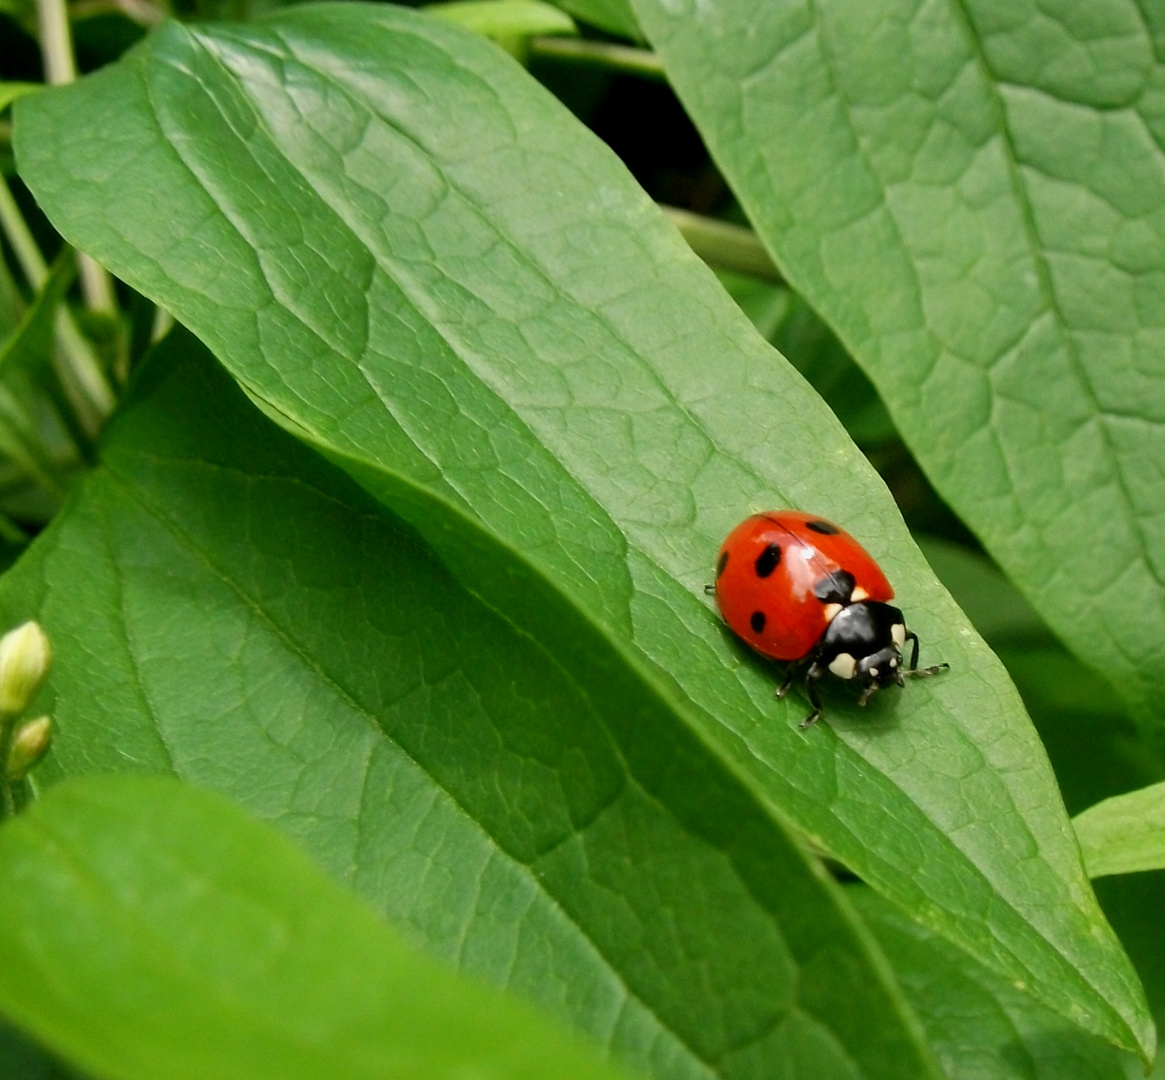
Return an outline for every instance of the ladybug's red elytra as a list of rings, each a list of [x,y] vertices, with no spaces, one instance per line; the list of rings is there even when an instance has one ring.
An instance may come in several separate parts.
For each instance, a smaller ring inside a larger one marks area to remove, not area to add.
[[[889,604],[895,592],[876,562],[850,534],[819,516],[788,509],[755,514],[733,529],[720,548],[713,591],[727,626],[759,653],[774,659],[794,662],[776,697],[783,697],[792,685],[801,662],[806,662],[804,689],[813,710],[799,726],[806,729],[824,713],[815,684],[827,671],[845,680],[857,679],[863,687],[858,703],[863,706],[878,689],[892,685],[904,686],[904,677],[929,677],[949,668],[948,663],[918,669],[919,638],[907,629],[901,610]],[[902,651],[908,641],[912,643],[910,665],[904,665]]]

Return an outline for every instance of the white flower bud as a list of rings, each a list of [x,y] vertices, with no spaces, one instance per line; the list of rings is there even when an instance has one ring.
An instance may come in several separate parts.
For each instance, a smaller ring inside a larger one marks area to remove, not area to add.
[[[51,661],[51,647],[48,639],[37,622],[30,621],[0,637],[0,715],[14,716],[22,712],[27,706],[43,680]]]
[[[13,737],[9,750],[6,772],[10,780],[20,780],[43,758],[51,743],[52,730],[51,719],[47,716],[42,716],[22,724]]]

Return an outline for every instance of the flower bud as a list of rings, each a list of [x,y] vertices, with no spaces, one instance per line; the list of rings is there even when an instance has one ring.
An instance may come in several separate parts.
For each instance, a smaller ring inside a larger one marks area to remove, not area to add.
[[[51,648],[47,637],[37,622],[30,621],[0,637],[0,715],[15,716],[26,708],[45,676],[51,660]]]
[[[43,758],[51,743],[52,727],[50,718],[46,715],[27,722],[21,725],[14,735],[10,746],[6,768],[8,778],[13,781],[21,779]]]

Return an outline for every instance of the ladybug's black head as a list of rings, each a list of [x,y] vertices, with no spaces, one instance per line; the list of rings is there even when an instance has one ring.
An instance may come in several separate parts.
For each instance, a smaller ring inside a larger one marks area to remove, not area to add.
[[[863,658],[858,662],[854,677],[863,684],[863,692],[858,702],[863,705],[876,690],[890,685],[905,686],[902,671],[903,660],[901,650],[897,643],[892,643],[877,652]]]
[[[865,601],[843,607],[831,621],[820,642],[817,663],[840,678],[857,680],[864,686],[860,701],[863,705],[877,689],[893,685],[904,686],[902,649],[907,632],[901,611],[885,602]]]

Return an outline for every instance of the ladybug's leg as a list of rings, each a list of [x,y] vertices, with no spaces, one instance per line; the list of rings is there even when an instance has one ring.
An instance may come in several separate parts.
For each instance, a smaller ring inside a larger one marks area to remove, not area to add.
[[[917,634],[908,631],[904,640],[912,642],[911,660],[909,667],[901,672],[905,676],[917,678],[927,678],[949,669],[949,664],[944,662],[940,664],[921,669],[917,668],[920,644]]]
[[[917,634],[908,631],[905,636],[904,645],[907,641],[912,643],[911,659],[907,670],[916,670],[918,662],[920,646],[920,642]]]
[[[814,724],[823,715],[823,707],[817,692],[816,680],[823,674],[824,670],[818,663],[814,662],[808,669],[805,676],[804,691],[810,703],[813,707],[813,712],[802,721],[798,728],[803,730]]]
[[[776,699],[780,700],[789,692],[796,678],[798,667],[797,663],[790,663],[786,677],[783,682],[777,690],[775,694]]]

